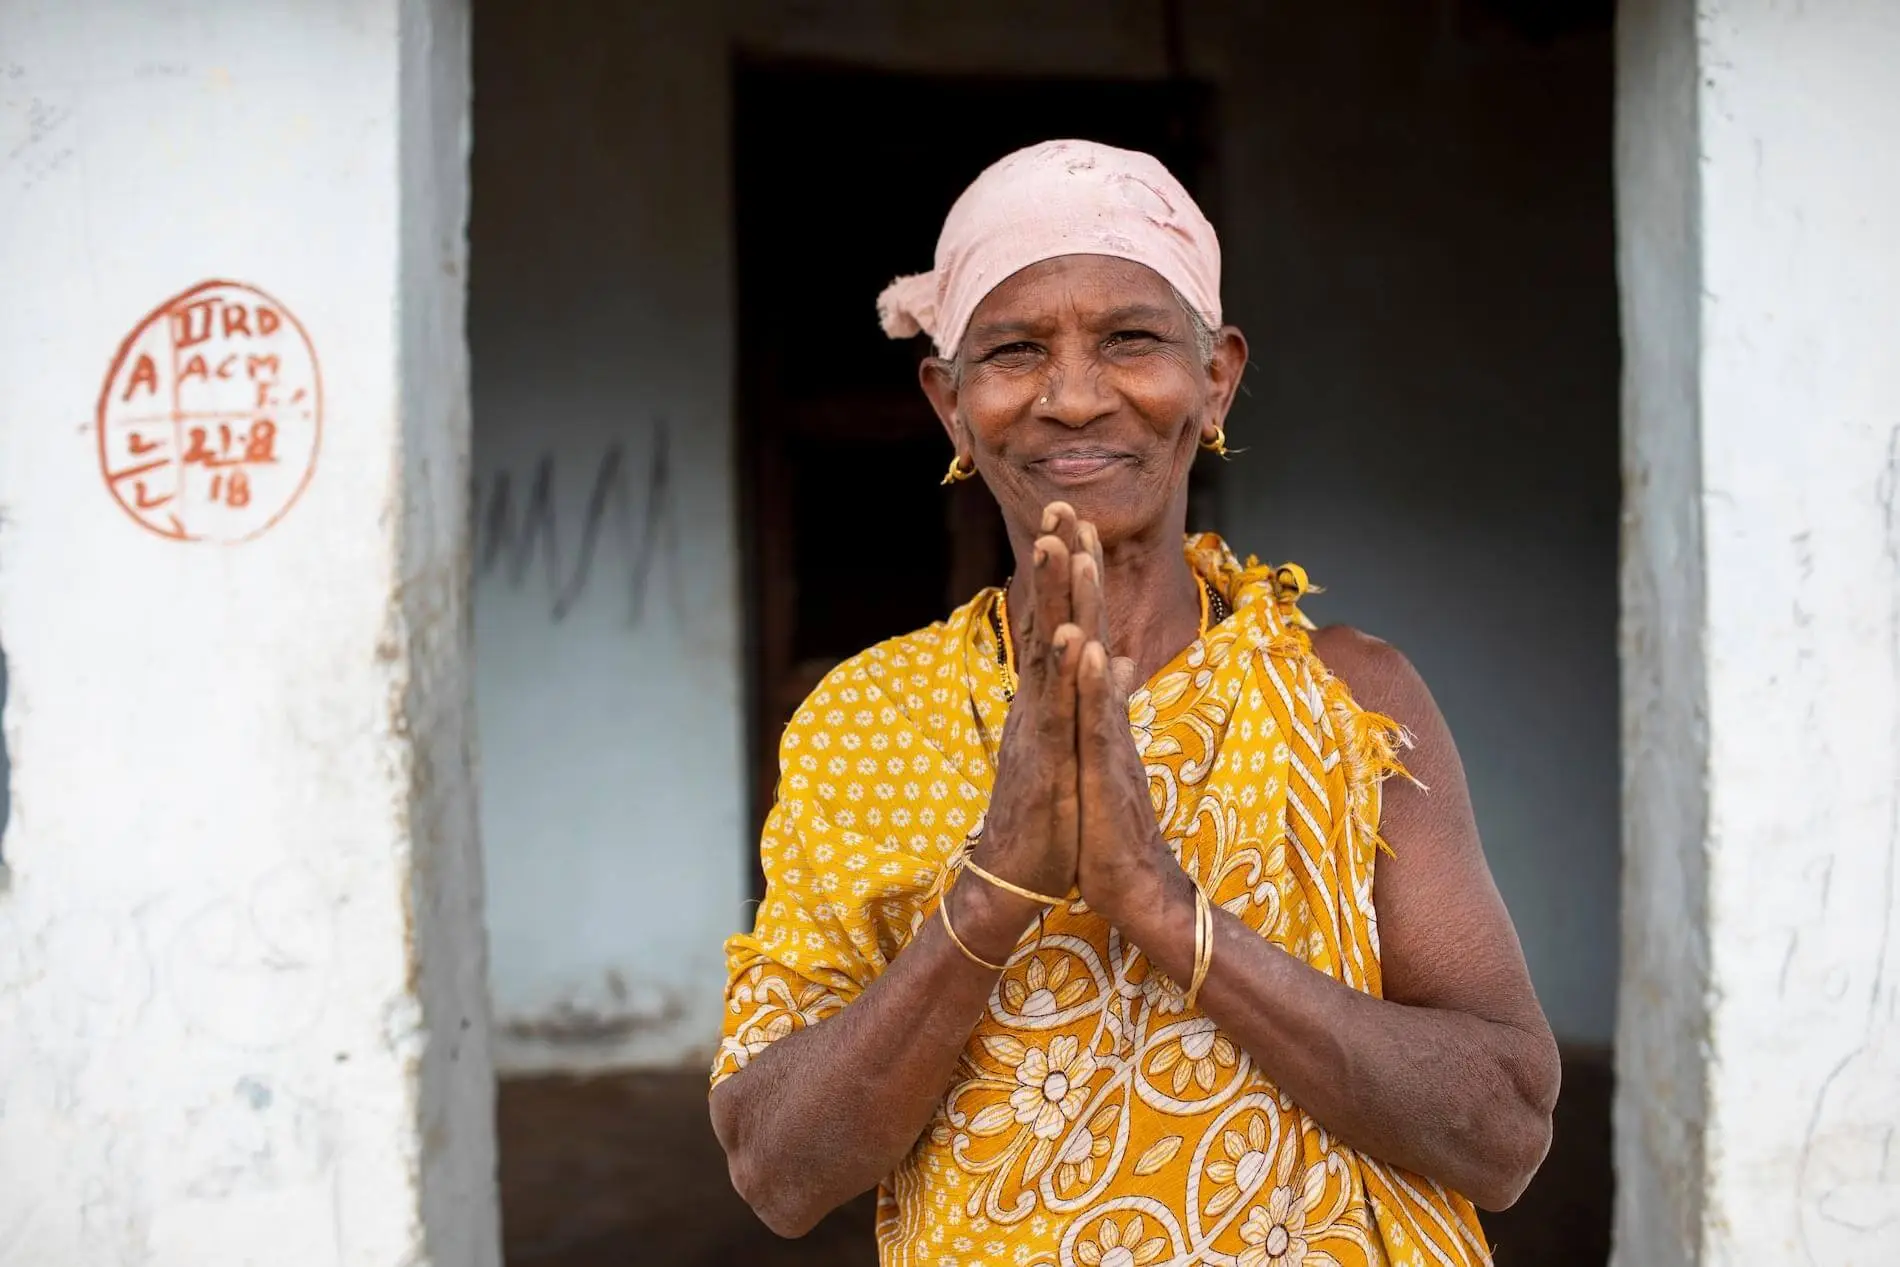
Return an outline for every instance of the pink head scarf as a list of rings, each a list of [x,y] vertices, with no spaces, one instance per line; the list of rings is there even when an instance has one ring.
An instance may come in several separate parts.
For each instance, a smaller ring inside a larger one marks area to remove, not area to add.
[[[1219,241],[1213,228],[1179,182],[1152,156],[1085,141],[1049,141],[1012,153],[985,170],[957,200],[943,224],[932,272],[897,278],[878,297],[881,326],[892,339],[931,334],[940,356],[954,356],[973,313],[986,295],[1014,273],[1043,260],[1071,254],[1105,255],[1142,263],[1167,280],[1211,328],[1221,325]]]

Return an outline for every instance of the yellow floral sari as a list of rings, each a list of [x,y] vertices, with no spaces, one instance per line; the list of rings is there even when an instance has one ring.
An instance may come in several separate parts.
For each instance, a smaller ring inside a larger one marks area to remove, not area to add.
[[[933,1124],[880,1192],[878,1243],[886,1267],[1146,1267],[1162,1263],[1257,1267],[1487,1264],[1491,1260],[1471,1204],[1432,1181],[1348,1149],[1264,1078],[1249,1057],[1115,930],[1078,900],[1024,935],[975,1030]],[[716,1086],[774,1041],[847,1007],[932,916],[939,873],[987,805],[1006,706],[986,591],[942,623],[874,647],[831,673],[783,735],[781,788],[761,846],[769,886],[753,932],[730,940],[725,1034],[712,1074]],[[1393,725],[1360,710],[1315,656],[1296,602],[1305,586],[1299,569],[1243,568],[1213,535],[1189,540],[1189,562],[1227,596],[1234,614],[1184,651],[1130,700],[1130,721],[1166,840],[1214,901],[1314,967],[1370,995],[1381,991],[1373,886],[1380,780],[1395,769]]]

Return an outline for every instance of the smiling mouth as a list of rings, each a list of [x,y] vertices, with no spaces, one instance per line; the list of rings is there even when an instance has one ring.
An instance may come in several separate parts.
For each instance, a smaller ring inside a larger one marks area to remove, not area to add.
[[[1038,459],[1031,463],[1032,467],[1047,477],[1058,482],[1082,481],[1102,474],[1132,461],[1132,455],[1104,450],[1089,450],[1058,454]]]

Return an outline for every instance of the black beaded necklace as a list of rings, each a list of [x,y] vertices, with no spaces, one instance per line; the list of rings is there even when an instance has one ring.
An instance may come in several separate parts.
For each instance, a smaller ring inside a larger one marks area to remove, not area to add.
[[[1004,699],[1012,701],[1016,688],[1013,650],[1006,624],[1006,594],[1010,582],[1006,580],[995,601],[990,605],[988,617],[996,642],[996,661],[1004,676]],[[1203,592],[1203,604],[1201,636],[1227,619],[1232,613],[1231,606],[1221,592],[1207,579],[1197,574]]]

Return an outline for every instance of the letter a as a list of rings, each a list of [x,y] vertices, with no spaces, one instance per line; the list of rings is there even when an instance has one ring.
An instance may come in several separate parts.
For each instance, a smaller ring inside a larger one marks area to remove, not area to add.
[[[140,353],[129,381],[121,398],[122,402],[129,401],[134,392],[143,384],[148,395],[157,393],[156,366],[149,355]]]

